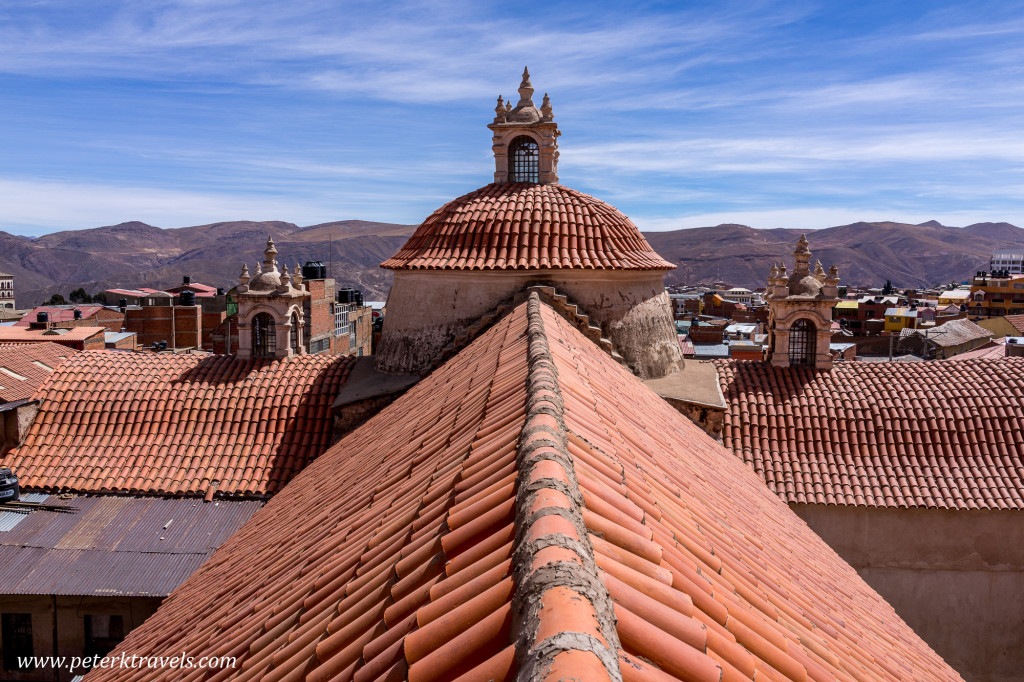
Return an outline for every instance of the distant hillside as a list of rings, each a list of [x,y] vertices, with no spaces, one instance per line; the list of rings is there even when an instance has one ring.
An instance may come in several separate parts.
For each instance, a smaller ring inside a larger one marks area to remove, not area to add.
[[[0,232],[0,271],[15,274],[18,306],[30,307],[58,292],[64,295],[81,286],[91,293],[114,287],[165,287],[179,284],[186,273],[195,281],[227,288],[234,286],[244,261],[252,268],[260,259],[267,235],[274,236],[280,259],[290,266],[312,260],[333,261],[332,275],[344,286],[360,287],[369,299],[384,300],[390,287],[391,273],[377,267],[403,245],[416,226],[349,220],[302,227],[281,221],[235,221],[166,229],[135,221],[91,229],[58,232],[34,239]],[[809,232],[811,251],[826,265],[837,263],[844,284],[880,284],[888,279],[900,287],[921,287],[949,281],[961,281],[986,266],[993,250],[1024,250],[1024,229],[1007,223],[979,223],[960,228],[929,221],[920,225],[886,222],[843,225]],[[791,266],[793,249],[801,231],[789,229],[760,230],[741,225],[726,225],[644,234],[655,249],[679,267],[666,276],[667,283],[694,283],[721,280],[754,289],[764,286],[770,262],[784,260]]]
[[[390,275],[377,266],[400,248],[416,226],[352,220],[302,227],[286,222],[231,221],[182,228],[164,229],[136,221],[98,228],[58,232],[34,239],[0,232],[0,271],[15,274],[18,307],[32,307],[55,293],[68,294],[70,290],[83,286],[89,292],[98,292],[108,288],[145,286],[156,288],[178,285],[187,273],[197,282],[228,288],[234,286],[244,261],[252,269],[261,259],[267,236],[273,236],[282,262],[292,266],[316,259],[332,265],[331,273],[341,285],[361,288],[369,300],[384,299],[390,286]]]
[[[978,270],[987,269],[992,251],[1024,248],[1024,229],[1005,223],[978,223],[962,228],[944,226],[934,220],[920,225],[885,222],[873,223],[861,222],[807,232],[814,259],[820,259],[826,267],[832,263],[838,265],[843,284],[878,285],[889,279],[898,287],[924,287],[951,281],[963,281]],[[751,289],[764,287],[770,263],[784,260],[792,268],[792,252],[801,230],[759,230],[740,225],[720,225],[712,227],[645,233],[645,237],[662,256],[679,266],[665,277],[668,283],[694,283],[721,280]]]

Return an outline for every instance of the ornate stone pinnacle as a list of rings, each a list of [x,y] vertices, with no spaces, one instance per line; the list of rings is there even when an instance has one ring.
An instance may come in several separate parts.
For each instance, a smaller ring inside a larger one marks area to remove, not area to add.
[[[239,278],[241,285],[247,285],[250,280],[250,275],[247,264],[243,262],[243,268]]]
[[[794,253],[796,254],[803,253],[809,253],[808,245],[808,241],[805,234],[801,234],[797,247]]]
[[[534,106],[532,99],[534,89],[529,79],[530,77],[528,70],[528,68],[524,67],[523,78],[518,90],[521,98],[518,106]]]
[[[495,123],[504,123],[506,118],[506,109],[504,103],[503,98],[500,94],[497,99],[497,104],[495,108]]]
[[[547,93],[545,93],[542,104],[541,110],[542,116],[542,120],[547,121],[553,120],[553,109],[551,104],[550,99]]]
[[[276,269],[276,262],[275,258],[278,253],[278,251],[275,246],[272,237],[268,236],[267,247],[264,252],[265,256],[264,264],[269,272]]]

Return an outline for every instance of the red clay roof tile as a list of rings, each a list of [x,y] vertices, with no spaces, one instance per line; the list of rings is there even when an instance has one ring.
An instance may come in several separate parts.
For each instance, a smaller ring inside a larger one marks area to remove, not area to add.
[[[21,446],[4,456],[3,463],[15,469],[24,488],[52,491],[148,493],[201,496],[216,480],[219,495],[262,495],[275,493],[328,446],[333,425],[331,405],[354,361],[349,357],[309,355],[283,360],[239,360],[235,357],[91,351],[76,353],[48,376],[32,397],[40,401],[40,409]],[[57,345],[66,356],[69,349]]]
[[[312,463],[228,542],[119,647],[141,656],[167,651],[238,656],[237,668],[213,674],[210,679],[499,680],[524,679],[638,680],[725,679],[959,679],[867,585],[746,467],[534,296],[399,399]],[[180,670],[93,670],[88,681],[176,679]]]
[[[30,398],[53,370],[78,351],[72,348],[51,342],[42,342],[29,344],[15,343],[0,343],[0,403],[11,402]]]
[[[521,270],[574,268],[595,269],[671,270],[676,266],[661,258],[651,247],[633,223],[616,209],[590,196],[560,185],[546,184],[512,183],[489,185],[449,202],[425,220],[399,252],[380,266],[389,269]]]
[[[766,363],[717,361],[722,393],[728,404],[722,442],[760,475],[772,490],[791,503],[970,509],[1024,509],[1024,407],[1016,387],[1024,384],[1024,358],[1009,358],[919,363],[839,363],[826,372],[802,368],[775,368]]]

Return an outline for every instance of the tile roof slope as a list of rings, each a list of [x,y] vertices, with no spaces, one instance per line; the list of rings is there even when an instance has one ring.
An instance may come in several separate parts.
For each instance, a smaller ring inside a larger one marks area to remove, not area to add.
[[[949,320],[941,325],[933,328],[913,330],[913,332],[920,333],[927,337],[930,342],[942,347],[954,347],[973,341],[992,338],[993,332],[983,328],[971,321],[966,319]]]
[[[195,655],[238,656],[237,668],[216,671],[94,670],[87,679],[98,680],[527,680],[748,680],[959,679],[870,588],[748,469],[533,296],[386,409],[316,460],[126,639],[119,649],[140,656],[172,651]]]
[[[968,509],[1024,509],[1024,404],[1019,397],[1024,386],[1024,358],[956,362],[880,363],[854,362],[838,363],[826,372],[803,368],[775,368],[759,362],[717,362],[721,387],[728,404],[722,442],[756,471],[779,496],[791,503]]]
[[[548,184],[510,183],[488,185],[443,205],[423,222],[404,246],[380,267],[389,269],[530,270],[551,268],[669,270],[675,267],[657,254],[632,222],[615,208],[590,196],[563,186]]]
[[[37,307],[24,316],[17,322],[15,326],[22,327],[28,327],[31,323],[36,322],[38,313],[42,312],[46,312],[51,323],[57,322],[74,321],[74,310],[80,310],[83,318],[89,318],[105,306],[99,305],[84,304],[77,306],[56,307],[52,306],[41,306]]]
[[[239,360],[233,356],[92,351],[77,354],[53,372],[33,396],[42,404],[21,446],[7,454],[2,462],[16,469],[24,488],[49,491],[108,492],[183,495],[203,495],[217,480],[216,492],[227,495],[260,495],[273,494],[331,444],[332,422],[331,404],[354,362],[351,357],[308,355],[282,360]]]
[[[959,353],[945,360],[959,362],[977,359],[1000,359],[1006,356],[1006,348],[1004,343],[992,343],[971,351]]]
[[[1024,315],[1008,315],[1004,318],[1022,335],[1024,335]]]
[[[30,398],[50,373],[78,350],[50,342],[28,344],[16,343],[0,343],[0,403],[10,402]]]
[[[108,331],[105,327],[97,326],[83,326],[68,328],[55,328],[46,330],[40,329],[31,329],[15,326],[0,327],[0,342],[15,343],[30,343],[51,340],[55,341],[68,342],[84,341]]]

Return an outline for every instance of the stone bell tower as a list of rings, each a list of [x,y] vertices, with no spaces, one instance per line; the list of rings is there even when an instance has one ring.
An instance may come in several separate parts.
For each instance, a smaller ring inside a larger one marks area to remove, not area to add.
[[[257,265],[255,274],[250,276],[247,264],[243,264],[236,293],[238,308],[237,320],[239,344],[237,353],[240,358],[283,358],[305,354],[303,299],[310,295],[303,284],[301,271],[296,263],[293,273],[289,273],[287,266],[283,264],[279,271],[276,256],[278,252],[272,239],[268,238],[263,266]]]
[[[839,276],[837,267],[833,264],[826,273],[821,263],[817,261],[813,275],[810,269],[810,253],[806,237],[802,234],[794,254],[795,261],[793,275],[788,274],[785,264],[772,264],[767,284],[767,298],[769,305],[769,359],[772,365],[781,367],[798,366],[825,369],[832,367],[830,348],[833,307],[839,302],[838,291]]]
[[[539,111],[532,99],[534,92],[528,70],[524,68],[522,80],[518,90],[521,99],[513,109],[511,101],[506,103],[501,96],[498,97],[494,121],[487,126],[493,131],[492,145],[495,161],[494,183],[500,184],[519,182],[558,184],[557,165],[558,157],[557,138],[561,133],[553,119],[553,112],[549,97],[545,94]]]

